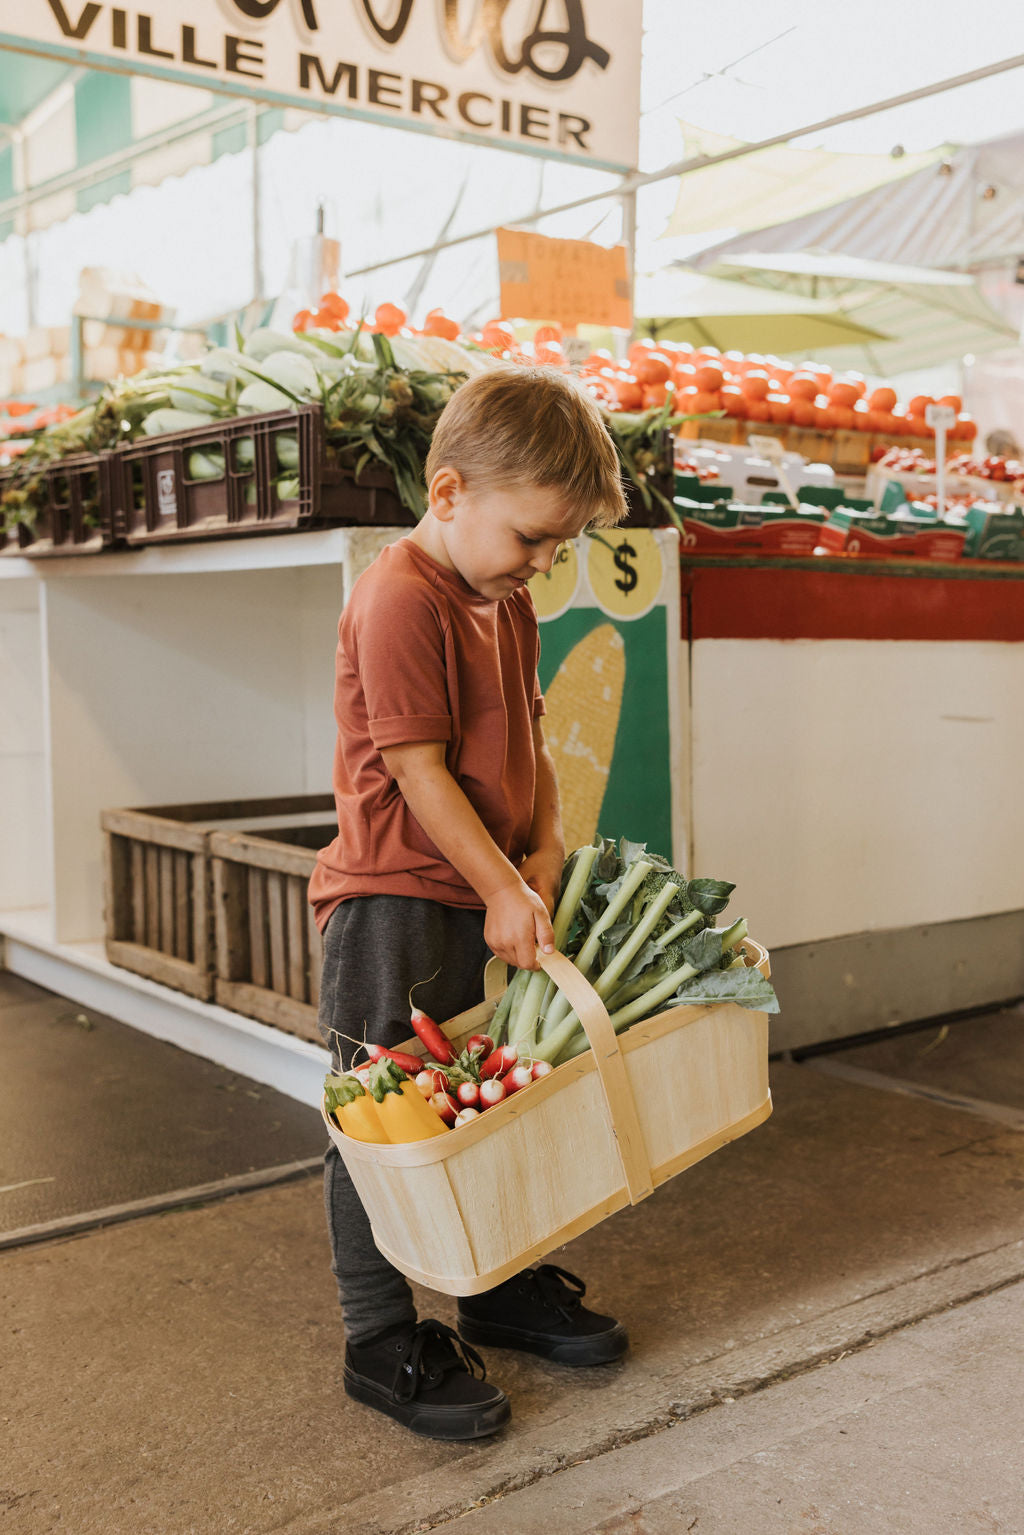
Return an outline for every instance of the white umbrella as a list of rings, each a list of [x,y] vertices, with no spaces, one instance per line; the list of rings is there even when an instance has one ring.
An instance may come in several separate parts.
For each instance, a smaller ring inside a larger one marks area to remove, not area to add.
[[[814,251],[776,252],[748,251],[720,255],[711,270],[723,277],[746,276],[746,285],[779,297],[813,296],[853,320],[885,334],[889,339],[880,343],[858,344],[851,348],[826,346],[828,360],[838,367],[851,367],[890,376],[958,360],[965,354],[977,354],[1015,344],[1018,331],[984,301],[970,273],[876,261],[839,253]]]
[[[833,303],[781,293],[739,282],[725,280],[677,268],[636,279],[634,305],[637,332],[661,338],[714,346],[723,351],[736,349],[785,355],[885,340],[884,332],[841,314]]]

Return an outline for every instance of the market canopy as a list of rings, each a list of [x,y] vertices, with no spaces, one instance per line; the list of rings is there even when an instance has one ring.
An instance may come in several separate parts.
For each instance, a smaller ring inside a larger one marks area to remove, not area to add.
[[[880,332],[888,339],[837,352],[829,347],[829,357],[834,365],[890,376],[1009,346],[1017,340],[1017,329],[991,307],[980,294],[972,274],[881,262],[830,252],[774,252],[750,251],[722,254],[711,268],[712,275],[743,280],[758,291],[810,296],[831,304],[839,313]]]
[[[884,334],[841,313],[829,302],[790,296],[677,268],[637,280],[635,301],[636,325],[639,332],[663,339],[717,347],[720,351],[737,350],[792,356],[815,350],[885,340]]]

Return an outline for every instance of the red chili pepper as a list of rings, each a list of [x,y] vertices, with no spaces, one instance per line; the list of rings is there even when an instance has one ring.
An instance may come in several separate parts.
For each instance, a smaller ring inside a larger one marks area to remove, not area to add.
[[[456,1055],[452,1046],[435,1022],[417,1008],[411,1011],[411,1026],[426,1048],[431,1057],[442,1066],[450,1065],[455,1061]]]
[[[374,1044],[366,1044],[365,1048],[371,1060],[375,1062],[383,1058],[387,1058],[393,1061],[404,1071],[413,1075],[418,1073],[425,1068],[425,1062],[419,1057],[406,1052],[390,1049]]]

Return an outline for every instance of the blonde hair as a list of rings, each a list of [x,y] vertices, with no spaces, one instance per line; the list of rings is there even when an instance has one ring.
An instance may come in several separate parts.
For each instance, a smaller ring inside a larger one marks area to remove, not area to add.
[[[427,485],[442,465],[456,469],[468,487],[481,483],[495,486],[530,485],[560,492],[568,513],[585,517],[590,527],[613,527],[627,515],[619,457],[596,402],[575,381],[552,368],[501,365],[475,376],[457,389],[438,419],[425,467]]]

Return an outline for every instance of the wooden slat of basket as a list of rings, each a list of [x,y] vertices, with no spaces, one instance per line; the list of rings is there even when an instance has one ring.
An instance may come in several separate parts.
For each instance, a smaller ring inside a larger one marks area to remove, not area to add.
[[[250,945],[250,967],[252,984],[265,989],[269,981],[268,966],[266,901],[266,884],[267,876],[263,871],[250,867],[247,872],[249,937]]]
[[[288,983],[285,936],[285,916],[284,877],[269,871],[266,875],[267,903],[267,915],[270,963],[270,988],[283,995],[288,995]]]
[[[541,965],[569,999],[591,1041],[594,1060],[601,1082],[631,1202],[635,1204],[653,1192],[653,1182],[635,1102],[620,1047],[603,1002],[575,965],[561,953],[540,956]]]
[[[293,999],[309,1004],[308,965],[307,960],[306,879],[292,876],[284,876],[286,884],[285,914],[286,922],[286,955],[288,974],[288,993]]]
[[[99,815],[102,829],[146,843],[176,848],[190,852],[202,853],[205,849],[208,833],[201,829],[170,819],[162,818],[156,813],[127,810],[105,810]]]
[[[136,840],[131,840],[130,845],[131,889],[132,917],[131,928],[131,941],[140,945],[144,943],[146,926],[145,921],[144,845]]]
[[[199,970],[195,964],[161,953],[149,947],[127,942],[107,940],[106,953],[110,962],[177,990],[183,991],[204,1000],[212,995],[212,977],[207,970]]]
[[[161,952],[172,956],[176,956],[175,936],[174,851],[162,846],[158,852],[159,884],[159,924]]]
[[[176,956],[187,961],[192,957],[191,907],[190,896],[191,861],[189,853],[177,851],[173,853],[174,864],[173,885],[174,907],[174,952]]]
[[[257,833],[235,833],[219,831],[210,834],[209,850],[212,857],[224,858],[269,871],[302,878],[308,881],[316,862],[316,854],[314,850],[277,843]]]
[[[214,994],[218,1003],[247,1017],[261,1021],[319,1046],[324,1043],[318,1031],[316,1009],[309,1005],[243,981],[225,981],[218,977],[215,982]]]
[[[323,939],[316,923],[312,907],[307,903],[306,911],[307,931],[307,940],[309,959],[309,998],[311,1006],[318,1008],[319,1004],[323,959]]]
[[[145,942],[148,947],[156,951],[160,948],[159,909],[159,849],[155,843],[147,843],[144,848],[145,926]]]

